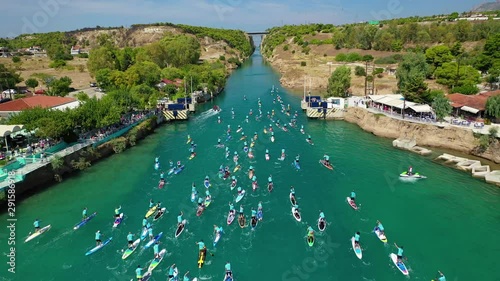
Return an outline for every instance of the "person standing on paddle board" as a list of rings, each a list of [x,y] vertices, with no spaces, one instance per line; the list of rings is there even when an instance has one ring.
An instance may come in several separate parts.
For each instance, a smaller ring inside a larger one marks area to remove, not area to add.
[[[239,212],[239,216],[240,218],[244,216],[244,210],[243,205],[240,205]]]
[[[229,202],[229,207],[230,211],[235,212],[235,209],[233,204],[231,203],[233,202]]]
[[[98,246],[102,244],[101,237],[102,235],[99,229],[95,234],[96,246]]]
[[[325,220],[325,216],[324,213],[320,210],[319,218],[323,220]]]
[[[201,240],[198,242],[195,243],[199,246],[199,251],[204,250],[206,248],[204,243],[203,240]]]
[[[154,239],[153,230],[151,226],[149,229],[148,227],[148,232],[150,240],[153,240]]]
[[[189,275],[189,271],[188,271],[184,274],[183,281],[190,281]]]
[[[146,217],[144,217],[142,222],[142,226],[145,227],[146,227],[146,226],[148,222]]]
[[[139,264],[136,270],[135,269],[136,275],[136,277],[138,281],[141,281],[143,276],[142,271],[142,269],[140,265]]]
[[[159,241],[158,241],[154,244],[153,248],[154,252],[154,258],[158,260],[160,259],[159,250]]]
[[[132,247],[132,246],[134,242],[134,236],[130,231],[128,235],[127,234],[128,246],[131,247]]]
[[[251,215],[252,219],[255,219],[257,215],[257,211],[252,208],[251,211]]]
[[[120,211],[122,207],[120,206],[117,208],[115,208],[115,218],[118,218],[120,215]]]
[[[177,161],[177,168],[180,168],[182,166],[180,161]]]
[[[261,200],[258,204],[258,210],[262,210],[262,203]]]
[[[214,225],[214,234],[221,233],[223,233],[223,228],[221,227],[216,226],[218,225]]]
[[[37,219],[36,219],[33,224],[34,225],[35,233],[39,231],[40,229],[40,221]]]
[[[201,195],[198,199],[198,206],[202,206],[202,205],[204,202],[203,196],[202,198]]]
[[[443,273],[439,271],[438,270],[438,274],[437,281],[446,281],[446,279]]]
[[[380,221],[377,220],[376,230],[377,228],[380,232],[380,234],[384,234],[384,228]]]
[[[87,219],[87,207],[85,207],[82,212],[82,219]]]
[[[155,159],[155,163],[159,163],[159,157],[156,157]]]
[[[403,247],[401,246],[402,247],[398,246],[395,242],[394,244],[395,246],[398,250],[397,254],[398,262],[402,262],[403,256]]]
[[[154,206],[154,202],[153,199],[150,199],[149,206],[149,208],[152,208]]]
[[[358,245],[359,246],[360,232],[356,232],[354,236],[355,244],[356,245]]]
[[[300,155],[298,155],[295,157],[295,161],[298,165],[299,163],[299,161]]]
[[[183,218],[182,219],[183,212],[181,211],[177,217],[178,225],[179,226],[182,224]],[[208,193],[208,190],[207,191]]]
[[[350,195],[350,198],[353,203],[355,202],[356,194],[353,190]]]
[[[231,265],[228,261],[227,263],[226,261],[225,268],[226,273],[231,272]]]
[[[314,231],[312,227],[310,226],[309,225],[307,230],[308,232],[308,236],[313,236],[314,235]]]
[[[164,173],[163,170],[160,174],[160,181],[164,181]]]
[[[169,166],[172,168],[174,164],[172,160],[169,160]]]
[[[324,162],[326,166],[330,166],[329,157],[329,156],[325,154],[323,157],[324,157]]]
[[[272,179],[272,175],[269,175],[268,179],[268,183],[271,184],[272,184],[273,180]]]

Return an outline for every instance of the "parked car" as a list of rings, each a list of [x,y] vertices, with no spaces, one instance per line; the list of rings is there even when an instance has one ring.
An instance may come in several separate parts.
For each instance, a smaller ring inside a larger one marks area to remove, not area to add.
[[[44,95],[45,94],[45,90],[41,89],[39,89],[35,91],[35,94],[38,95]]]
[[[17,94],[17,91],[14,89],[8,89],[6,90],[5,90],[1,93],[4,94]]]
[[[93,82],[91,84],[90,82],[90,87],[97,87],[97,83]]]

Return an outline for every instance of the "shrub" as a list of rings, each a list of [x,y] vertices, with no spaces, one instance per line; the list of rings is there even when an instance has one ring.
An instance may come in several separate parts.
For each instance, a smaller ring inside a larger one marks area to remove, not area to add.
[[[66,61],[64,60],[59,59],[57,60],[52,61],[49,65],[50,68],[57,68],[55,69],[61,68],[66,66]]]
[[[301,61],[300,65],[303,66],[303,67],[307,65],[305,61]]]
[[[325,53],[322,55],[325,57],[327,57],[327,54]]]
[[[292,54],[295,54],[295,50],[292,50]]]
[[[310,52],[311,48],[308,46],[302,48],[302,52],[307,54]]]
[[[364,68],[360,66],[356,66],[355,69],[355,75],[358,76],[364,76],[366,75],[365,68]]]
[[[459,86],[458,87],[454,87],[452,90],[453,93],[460,93],[466,95],[473,95],[479,92],[479,88],[475,85],[469,84],[465,85]]]
[[[343,53],[340,53],[336,55],[335,60],[339,62],[345,62],[347,58],[347,55]]]
[[[13,57],[12,58],[12,62],[15,63],[19,63],[21,60],[19,56],[15,56]]]
[[[226,60],[225,56],[223,55],[222,54],[219,58],[219,60],[224,61]]]
[[[59,156],[58,155],[54,155],[51,160],[50,163],[52,167],[53,170],[55,171],[61,168],[63,168],[62,167],[64,163],[63,159]]]
[[[480,147],[483,151],[487,149],[490,143],[490,139],[488,135],[482,135],[479,140],[480,144]]]
[[[84,170],[89,167],[91,166],[90,162],[85,159],[84,157],[80,157],[78,161],[72,160],[71,162],[71,166],[75,169],[80,170]]]
[[[127,143],[127,139],[123,138],[125,137],[120,137],[110,141],[110,145],[112,146],[114,152],[118,154],[122,152],[126,149]]]
[[[88,53],[82,53],[78,54],[78,57],[81,58],[88,58],[88,56],[89,58]]]
[[[346,57],[346,61],[349,62],[351,62],[362,61],[363,57],[359,54],[357,53],[348,53]]]
[[[497,137],[498,129],[495,127],[493,126],[489,128],[489,133],[492,138],[496,138]]]
[[[283,51],[288,51],[289,49],[289,45],[288,44],[283,46]]]

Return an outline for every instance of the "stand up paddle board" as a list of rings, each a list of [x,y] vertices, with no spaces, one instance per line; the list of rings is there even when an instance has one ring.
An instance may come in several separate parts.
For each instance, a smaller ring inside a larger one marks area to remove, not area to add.
[[[131,255],[137,248],[141,240],[142,239],[138,239],[133,242],[132,246],[128,247],[124,252],[122,256],[122,259],[125,259]]]
[[[353,237],[351,238],[352,246],[353,250],[358,258],[361,259],[362,259],[362,250],[360,246],[355,244],[355,238]]]
[[[51,228],[51,225],[48,225],[40,229],[36,232],[30,235],[26,238],[25,243],[28,242],[33,239],[39,236],[47,231]]]

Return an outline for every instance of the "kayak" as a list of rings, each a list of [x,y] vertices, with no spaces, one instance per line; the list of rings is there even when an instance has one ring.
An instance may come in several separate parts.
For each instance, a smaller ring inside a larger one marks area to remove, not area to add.
[[[376,227],[374,230],[375,233],[381,242],[382,241],[383,243],[387,243],[387,239],[385,235],[386,234],[381,233],[379,229]]]
[[[234,173],[238,171],[241,167],[242,166],[238,165],[234,168],[233,173]]]
[[[260,222],[263,218],[263,213],[262,209],[258,209],[257,216],[257,217]]]
[[[51,227],[51,225],[48,225],[40,229],[36,232],[30,235],[26,238],[25,243],[35,238],[49,230]]]
[[[154,206],[148,210],[146,214],[145,213],[145,218],[147,218],[154,214],[156,211],[158,207],[156,204],[155,206]]]
[[[233,277],[232,271],[226,271],[223,281],[232,281],[234,280]]]
[[[159,253],[159,256],[161,257],[157,258],[153,259],[153,260],[150,264],[148,268],[148,272],[152,272],[159,264],[162,260],[166,253],[166,249],[162,249]]]
[[[268,184],[268,190],[270,193],[273,189],[273,183],[271,182],[269,183]]]
[[[166,211],[166,208],[164,207],[160,209],[156,214],[153,219],[153,221],[155,221],[159,219],[163,216]]]
[[[401,179],[402,178],[415,179],[424,179],[427,177],[419,174],[420,173],[415,173],[411,175],[410,174],[409,176],[407,172],[404,172],[400,174]]]
[[[232,210],[230,211],[229,212],[227,218],[227,224],[230,225],[234,220],[235,216],[235,212],[236,211]]]
[[[245,194],[245,190],[242,190],[240,194],[238,194],[235,200],[235,203],[238,203],[243,198]]]
[[[355,252],[356,256],[360,259],[362,259],[362,250],[360,246],[355,244],[355,238],[353,237],[351,238],[353,251]]]
[[[187,220],[184,219],[181,223],[177,228],[175,232],[175,238],[176,238],[184,231],[186,223],[187,223]]]
[[[290,202],[292,206],[295,205],[296,205],[296,199],[294,194],[292,193],[290,193],[289,198],[290,198]]]
[[[123,214],[122,212],[119,216],[119,217],[116,218],[113,224],[113,228],[116,228],[123,220]]]
[[[211,197],[210,195],[206,197],[204,202],[205,208],[209,206],[211,203]]]
[[[241,228],[244,228],[246,223],[246,219],[244,215],[240,216],[239,215],[238,222]]]
[[[213,247],[215,247],[217,243],[218,243],[220,239],[222,234],[220,233],[222,232],[217,232],[214,239],[213,243]]]
[[[191,195],[191,202],[195,202],[197,196],[197,192],[192,192]]]
[[[211,185],[209,181],[204,181],[204,186],[207,188],[209,188]]]
[[[254,175],[254,171],[252,170],[251,169],[248,173],[248,178],[251,179],[252,179],[252,178]]]
[[[89,221],[97,215],[97,212],[95,212],[89,216],[81,221],[82,222],[77,223],[74,227],[74,230],[76,230],[83,226]]]
[[[297,161],[293,161],[292,164],[297,170],[300,170],[300,165]]]
[[[143,229],[141,233],[140,239],[143,240],[147,237],[148,233],[148,228],[144,227],[143,228]]]
[[[183,165],[179,167],[174,170],[174,174],[176,174],[176,175],[180,173],[184,168],[186,166]]]
[[[396,254],[392,253],[390,255],[391,259],[398,269],[400,270],[403,275],[409,275],[409,273],[404,263],[403,262],[399,262]]]
[[[353,200],[349,197],[347,197],[347,201],[350,206],[355,210],[358,210],[358,207],[354,201],[351,201]]]
[[[205,247],[204,249],[203,249],[199,251],[198,266],[200,268],[202,268],[204,264],[206,257],[206,253],[207,251]]]
[[[109,238],[104,242],[100,245],[93,248],[87,252],[86,253],[85,255],[87,256],[92,254],[99,250],[111,242],[112,238],[111,236],[110,238]]]
[[[132,246],[128,247],[124,252],[122,256],[122,259],[125,259],[131,255],[137,248],[141,240],[142,239],[138,239],[133,242]]]
[[[301,221],[301,216],[299,211],[295,209],[297,208],[293,207],[292,208],[292,214],[295,219],[299,222]]]
[[[269,154],[265,154],[265,158],[267,162],[268,160],[269,162],[270,158]]]
[[[164,232],[161,232],[158,234],[151,240],[145,245],[144,246],[143,248],[146,249],[148,248],[158,241],[162,237],[163,233]]]
[[[253,230],[257,225],[258,223],[258,221],[257,217],[252,217],[251,220],[251,226]]]
[[[325,219],[321,218],[319,218],[318,221],[318,228],[321,232],[325,230],[326,228],[326,223]]]
[[[196,216],[201,216],[201,215],[203,212],[205,208],[205,207],[202,203],[202,205],[198,207],[196,212]]]
[[[331,165],[327,165],[325,160],[319,160],[320,163],[326,168],[330,170],[333,170],[333,167]]]
[[[308,235],[307,238],[307,242],[310,247],[312,247],[314,244],[315,240],[314,235]]]
[[[178,269],[176,266],[173,270],[173,274],[172,276],[174,277],[168,278],[168,281],[177,281],[178,279]]]

